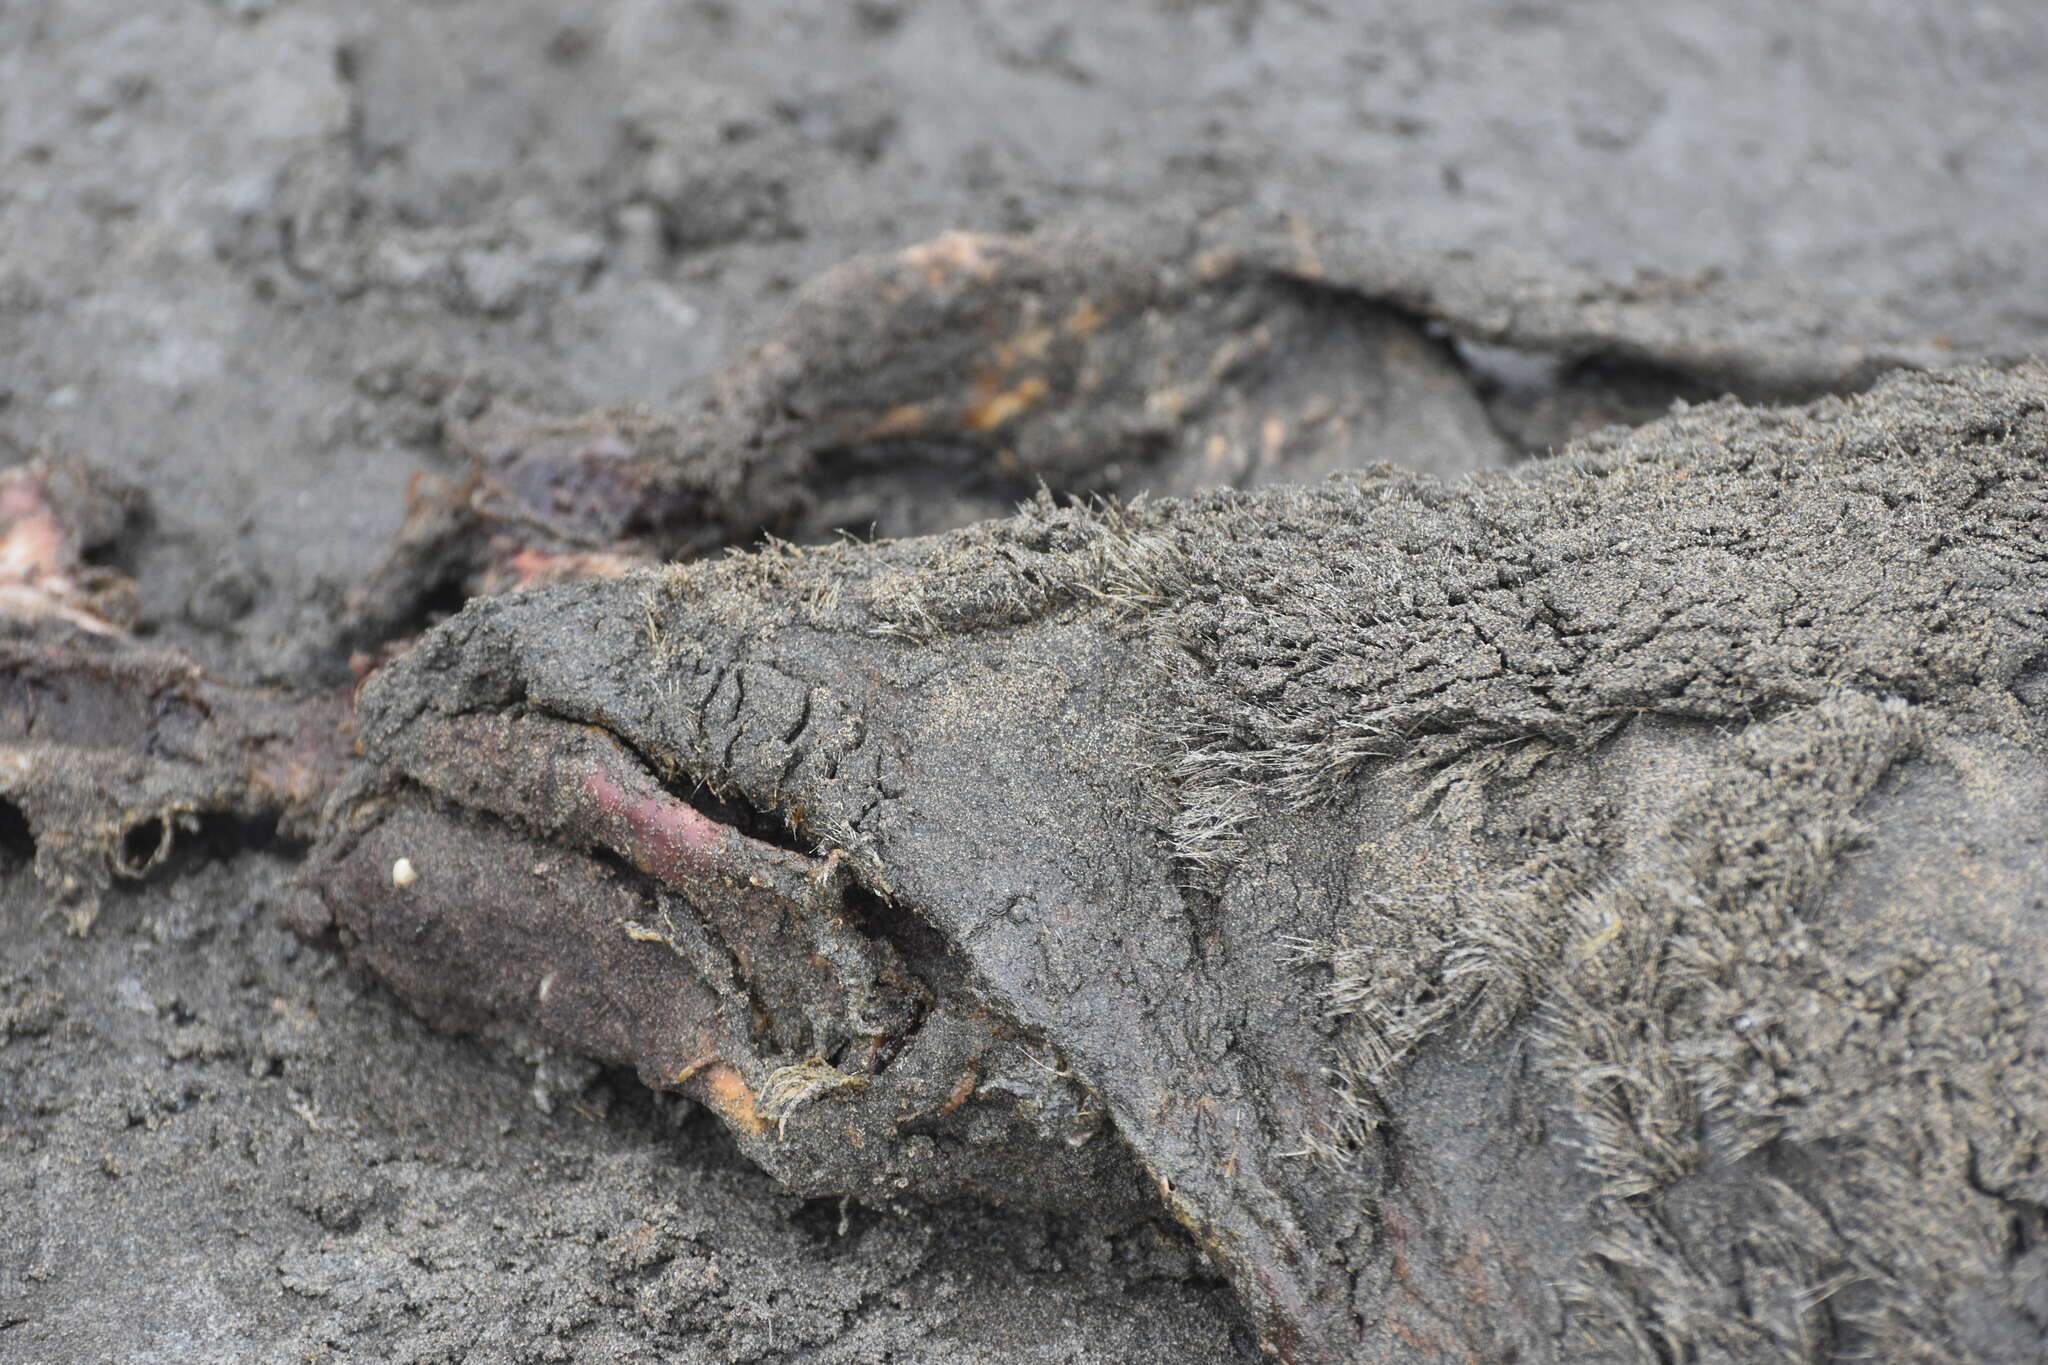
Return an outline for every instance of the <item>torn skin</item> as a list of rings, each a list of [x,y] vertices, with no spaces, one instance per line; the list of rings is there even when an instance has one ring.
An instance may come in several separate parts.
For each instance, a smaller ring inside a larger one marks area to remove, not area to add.
[[[1616,283],[1577,272],[1393,245],[1288,219],[1225,212],[1196,226],[1167,215],[1011,236],[953,232],[901,251],[854,258],[808,282],[771,341],[727,367],[674,415],[628,408],[549,418],[505,403],[448,430],[448,455],[466,464],[460,478],[416,477],[404,524],[373,573],[347,597],[340,653],[304,663],[337,674],[341,660],[416,633],[441,601],[688,559],[771,532],[798,541],[825,541],[845,530],[896,537],[1006,514],[1038,484],[1066,494],[1185,495],[1207,487],[1307,483],[1395,459],[1449,480],[1620,420],[1645,421],[1679,398],[1703,400],[1728,391],[1779,398],[1865,383],[1891,366],[1951,364],[1964,355],[1898,335],[1895,320],[1813,302],[1792,310],[1781,291],[1740,292],[1710,278]],[[1631,367],[1642,392],[1576,390],[1569,419],[1486,405],[1441,333],[1559,359]]]
[[[0,638],[0,797],[21,809],[34,840],[36,878],[61,901],[72,933],[89,932],[101,897],[116,880],[142,877],[168,859],[182,836],[213,815],[270,823],[289,838],[310,838],[322,805],[353,760],[348,698],[341,690],[302,698],[210,679],[190,657],[75,625],[67,614],[13,618],[18,638]]]
[[[343,661],[416,633],[445,600],[689,559],[769,533],[815,543],[844,532],[900,537],[1006,514],[1038,484],[1066,494],[1155,495],[1315,481],[1388,459],[1446,478],[1506,464],[1615,422],[1649,420],[1677,399],[1799,397],[1864,385],[1889,368],[1953,365],[1971,352],[1930,343],[1883,309],[1701,277],[1610,281],[1583,272],[1394,244],[1285,217],[1227,212],[1193,225],[1176,215],[1148,215],[1011,236],[953,232],[897,252],[855,258],[807,283],[772,340],[724,369],[674,415],[627,408],[550,418],[505,403],[447,430],[448,456],[466,463],[461,478],[416,477],[403,526],[374,571],[348,595],[338,641],[305,641],[298,670],[338,677]],[[1482,383],[1442,335],[1553,358],[1568,370],[1616,366],[1633,376],[1627,385],[1572,384],[1568,404],[1481,401]]]
[[[1015,236],[950,233],[932,242],[849,261],[808,283],[773,339],[728,367],[673,416],[625,408],[552,419],[505,404],[448,430],[449,454],[466,462],[460,478],[416,478],[403,525],[378,566],[347,600],[343,651],[369,652],[415,630],[438,599],[597,576],[692,558],[769,533],[802,541],[828,540],[844,530],[894,535],[1006,513],[1039,483],[1069,493],[1185,493],[1204,486],[1306,481],[1379,462],[1388,451],[1447,476],[1504,465],[1511,455],[1448,347],[1359,288],[1308,288],[1293,262],[1252,251],[1257,236],[1215,229],[1244,247],[1224,269],[1195,269],[1199,241],[1182,225],[1163,221]]]

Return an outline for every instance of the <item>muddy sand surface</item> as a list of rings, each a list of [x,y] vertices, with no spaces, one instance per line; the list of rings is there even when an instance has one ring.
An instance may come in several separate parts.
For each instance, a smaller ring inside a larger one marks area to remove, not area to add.
[[[782,380],[751,348],[794,345],[817,363],[784,388],[803,455],[777,492],[701,549],[753,533],[920,532],[999,512],[1037,483],[1128,492],[1313,477],[1352,461],[1343,439],[1276,444],[1269,465],[1203,458],[1260,445],[1262,403],[1320,412],[1286,377],[1333,353],[1374,393],[1342,430],[1444,475],[1515,462],[1600,425],[1731,390],[1761,401],[1860,390],[1891,364],[2038,352],[2048,331],[2046,14],[2034,5],[1625,5],[1210,3],[699,3],[367,5],[255,0],[174,6],[32,0],[0,7],[0,463],[77,453],[141,493],[99,563],[135,583],[135,636],[188,652],[227,683],[346,688],[349,657],[450,612],[492,565],[390,557],[415,475],[458,482],[490,413],[684,406],[733,376]],[[89,927],[35,878],[28,829],[0,820],[0,1360],[1226,1361],[1258,1358],[1255,1335],[1222,1277],[1168,1219],[787,1194],[700,1109],[572,1056],[434,1032],[376,983],[283,924],[306,843],[288,827],[215,819],[143,878],[114,883]],[[962,229],[1035,244],[1008,256],[1044,298],[1137,260],[1188,263],[1131,312],[1129,357],[1188,352],[1257,331],[1269,360],[1220,386],[1209,414],[1128,428],[1113,387],[1077,428],[1046,408],[1019,418],[1023,464],[988,477],[949,437],[862,451],[844,430],[905,432],[901,392],[960,432],[1009,419],[985,394],[945,407],[949,352],[904,316],[901,347],[862,352],[863,319],[821,275]],[[1271,241],[1279,264],[1233,293],[1208,288],[1216,249],[1256,262]],[[1106,473],[1075,459],[1132,433],[1151,464]],[[1351,288],[1367,304],[1337,308],[1302,284]],[[877,399],[858,379],[907,355]],[[441,575],[398,593],[392,564]]]

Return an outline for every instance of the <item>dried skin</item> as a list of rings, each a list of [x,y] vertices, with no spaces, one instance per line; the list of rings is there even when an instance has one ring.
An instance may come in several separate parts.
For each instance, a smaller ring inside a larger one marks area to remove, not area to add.
[[[351,594],[341,632],[349,649],[368,653],[415,627],[424,605],[445,594],[490,593],[701,554],[767,532],[802,541],[929,532],[1008,512],[1042,484],[1064,493],[1167,494],[1301,482],[1389,462],[1448,478],[1506,464],[1512,453],[1727,390],[1782,400],[1866,385],[1890,368],[1955,364],[1960,354],[1903,329],[1880,310],[1720,280],[1647,277],[1621,284],[1550,266],[1396,246],[1290,219],[1268,224],[1228,213],[1197,225],[1144,219],[1016,236],[952,233],[897,253],[854,260],[810,282],[769,341],[729,368],[675,416],[623,409],[555,419],[503,407],[448,432],[465,474],[416,480],[405,525],[375,572]],[[1505,400],[1485,409],[1478,380],[1434,333],[1553,358],[1567,381],[1532,415]],[[1589,387],[1568,377],[1590,365],[1609,377]]]
[[[604,732],[658,811],[706,787],[781,843],[831,848],[876,908],[851,924],[932,1000],[897,1055],[970,1010],[1073,1076],[1238,1290],[1273,1347],[1292,1359],[1937,1357],[1948,1341],[2016,1359],[2038,1339],[2027,1240],[2044,1207],[2039,858],[1970,852],[2039,845],[2038,659],[2048,653],[2038,528],[2048,508],[2048,374],[2027,367],[1907,380],[1798,413],[1704,408],[1460,492],[1402,476],[1096,512],[1052,507],[935,540],[757,556],[474,603],[364,689],[358,723],[402,811],[431,791],[569,854],[602,844],[661,881],[666,838],[702,843],[681,814],[611,825],[581,768],[535,767],[531,793],[471,771],[445,739],[479,716]],[[757,1148],[847,1173],[840,1123],[869,1123],[896,1066],[884,1048],[861,1084],[830,1088],[758,1029],[718,1044],[755,1099],[726,1109]],[[401,893],[365,871],[323,898],[368,961],[408,952],[382,925]],[[462,911],[476,957],[406,993],[457,992],[496,955],[487,905]],[[810,1101],[759,1132],[767,1061]],[[678,903],[723,939],[714,890],[686,876]],[[585,940],[638,942],[618,911],[579,914]],[[962,1129],[938,1129],[933,1166],[974,1159]],[[926,1078],[933,1112],[952,1104],[965,1068]],[[641,1050],[682,1026],[624,1024]],[[776,913],[796,923],[804,895],[778,892]],[[1874,858],[1897,874],[1881,887],[1856,871]],[[533,1020],[507,995],[499,1019]]]
[[[697,554],[768,530],[800,539],[936,528],[1005,512],[1042,482],[1067,490],[1186,492],[1201,486],[1307,480],[1393,458],[1447,475],[1503,464],[1508,453],[1448,352],[1399,316],[1366,300],[1310,290],[1288,269],[1203,270],[1201,244],[1184,230],[1138,223],[1121,230],[1000,237],[954,233],[896,254],[852,261],[809,284],[775,337],[717,379],[680,417],[616,410],[557,420],[503,408],[449,433],[469,465],[461,479],[415,481],[406,523],[380,567],[352,596],[344,634],[367,650],[401,629],[418,603],[438,591],[491,592]]]
[[[301,838],[313,829],[322,804],[348,765],[348,698],[340,693],[303,700],[268,690],[233,686],[207,678],[194,661],[176,652],[108,642],[95,636],[54,638],[0,641],[0,797],[20,811],[34,840],[36,876],[70,906],[70,926],[82,933],[93,923],[101,893],[117,878],[142,877],[169,857],[178,840],[213,815],[272,824]]]
[[[2037,861],[1969,851],[2038,842],[2042,372],[1968,371],[1790,415],[1713,406],[1460,491],[1387,470],[1325,486],[1081,511],[1042,498],[1017,518],[926,541],[763,553],[671,572],[628,572],[639,561],[850,513],[868,462],[932,457],[1083,488],[1252,484],[1372,463],[1400,414],[1479,422],[1453,366],[1380,300],[1477,338],[1624,359],[1787,392],[1859,380],[1880,352],[1757,323],[1706,281],[1615,290],[1314,235],[1215,226],[1114,236],[954,237],[830,275],[687,422],[622,413],[479,430],[464,480],[420,487],[394,553],[352,608],[353,644],[378,645],[434,590],[530,589],[473,605],[368,682],[358,710],[366,761],[348,773],[340,705],[230,687],[117,631],[119,583],[84,565],[98,495],[68,501],[55,465],[10,474],[0,506],[10,619],[0,791],[25,812],[44,880],[89,910],[111,876],[142,874],[204,813],[325,825],[293,922],[341,943],[427,1016],[452,1027],[537,1034],[698,1098],[795,1189],[1084,1207],[1162,1199],[1230,1276],[1270,1345],[1290,1359],[1932,1357],[1954,1340],[1991,1359],[2044,1325],[2026,1288],[2043,1232]],[[1462,430],[1444,449],[1496,454],[1492,434]],[[1855,879],[1860,839],[1893,882]],[[1363,371],[1406,377],[1364,397]]]
[[[35,874],[67,905],[70,928],[81,933],[91,928],[102,892],[116,879],[141,877],[169,858],[177,842],[211,815],[274,823],[292,835],[306,835],[349,759],[345,694],[300,698],[213,680],[187,655],[138,643],[127,634],[136,586],[111,569],[88,562],[88,553],[118,540],[135,512],[137,496],[113,486],[81,460],[38,460],[0,474],[0,801],[18,811],[35,846]]]

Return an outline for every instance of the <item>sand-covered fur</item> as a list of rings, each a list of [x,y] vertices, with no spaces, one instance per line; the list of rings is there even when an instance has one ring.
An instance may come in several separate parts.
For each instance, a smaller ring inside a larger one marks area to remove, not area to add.
[[[679,792],[701,783],[801,842],[832,848],[908,930],[875,924],[906,960],[1059,1054],[1283,1351],[1302,1359],[1403,1358],[1420,1344],[1492,1358],[2023,1358],[2041,1332],[2041,1045],[2039,660],[2048,650],[2039,541],[2048,463],[2048,371],[2026,366],[1898,377],[1865,396],[1782,410],[1711,404],[1456,488],[1402,473],[1126,507],[1035,505],[1014,518],[927,540],[791,550],[475,603],[370,684],[358,707],[366,751],[432,787],[442,759],[410,738],[484,709],[602,727]],[[830,1131],[830,1095],[790,1118],[787,1140]]]

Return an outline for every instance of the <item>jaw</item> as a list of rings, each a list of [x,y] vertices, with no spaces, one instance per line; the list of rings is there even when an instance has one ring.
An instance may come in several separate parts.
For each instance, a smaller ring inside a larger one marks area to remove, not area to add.
[[[701,603],[671,593],[672,579],[653,577],[571,585],[472,605],[364,689],[358,725],[410,825],[364,810],[393,833],[362,841],[343,899],[329,910],[380,974],[428,973],[402,994],[482,992],[481,1013],[535,1021],[567,1045],[634,1065],[650,1083],[693,1095],[720,1112],[748,1151],[798,1189],[1163,1208],[1190,1230],[1273,1331],[1330,1317],[1316,1301],[1341,1291],[1292,1205],[1292,1172],[1275,1156],[1307,1127],[1323,1050],[1307,1003],[1297,1047],[1242,1035],[1243,1009],[1214,955],[1217,927],[1180,884],[1168,845],[1138,814],[1133,691],[1142,669],[1117,638],[1090,624],[1037,629],[1007,648],[902,643],[830,619],[767,622],[739,591]],[[444,840],[484,849],[471,830],[498,830],[462,895],[434,903],[463,946],[424,967],[408,902],[430,878],[427,864],[401,847],[442,821]],[[411,888],[393,888],[388,866],[404,855],[420,870]],[[471,966],[503,934],[502,967]],[[580,986],[565,997],[561,961],[573,957]],[[573,1017],[561,1001],[603,1000]]]
[[[800,1194],[850,1194],[875,1202],[963,1197],[1121,1219],[1145,1215],[1150,1187],[1109,1135],[1102,1103],[1073,1077],[1054,1048],[986,1007],[970,988],[965,966],[938,937],[858,885],[844,856],[814,856],[763,838],[768,823],[696,791],[693,803],[664,787],[630,749],[599,727],[528,712],[429,718],[414,724],[372,785],[352,797],[309,867],[291,918],[302,934],[330,938],[432,1023],[455,1030],[538,1040],[635,1071],[648,1086],[685,1095],[715,1112],[747,1154]]]

